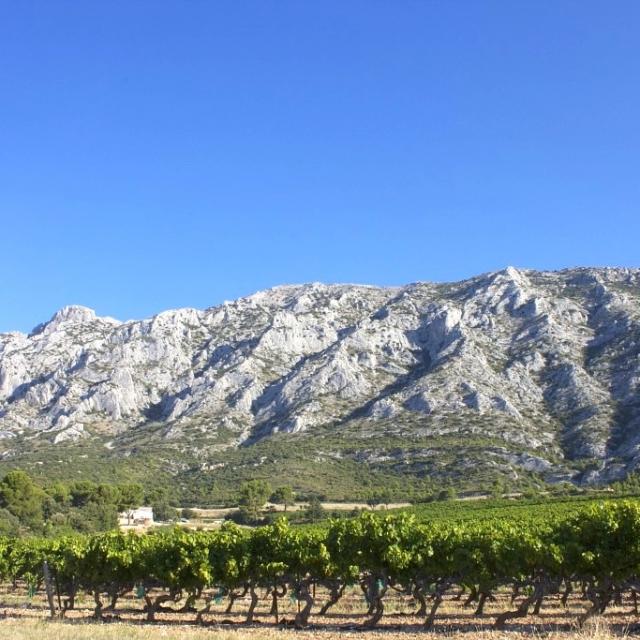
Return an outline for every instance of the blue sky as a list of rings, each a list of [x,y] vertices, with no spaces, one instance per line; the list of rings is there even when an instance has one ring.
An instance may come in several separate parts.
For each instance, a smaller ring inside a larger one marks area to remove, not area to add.
[[[164,309],[181,306],[206,307],[277,284],[313,281],[397,284],[420,280],[453,280],[510,265],[546,269],[580,265],[640,265],[640,37],[640,3],[633,1],[377,1],[116,1],[0,0],[0,330],[28,330],[65,304],[83,304],[122,319],[144,317]]]

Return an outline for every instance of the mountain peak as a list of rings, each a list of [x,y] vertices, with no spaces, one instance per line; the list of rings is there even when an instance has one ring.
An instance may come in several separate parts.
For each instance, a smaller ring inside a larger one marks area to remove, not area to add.
[[[32,331],[30,335],[45,334],[53,333],[63,326],[76,325],[83,325],[99,319],[105,321],[112,323],[117,323],[119,322],[111,318],[99,318],[93,309],[87,307],[82,305],[67,305],[55,312],[49,321],[39,325]]]
[[[86,322],[96,319],[96,314],[94,310],[82,305],[67,305],[58,310],[51,318],[50,323],[73,322]]]

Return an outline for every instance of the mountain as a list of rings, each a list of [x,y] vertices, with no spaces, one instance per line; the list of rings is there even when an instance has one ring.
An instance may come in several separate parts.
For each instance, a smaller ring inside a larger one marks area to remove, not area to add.
[[[313,284],[278,287],[205,310],[183,309],[164,312],[148,320],[120,322],[79,306],[65,307],[28,335],[16,332],[0,334],[0,468],[21,466],[57,477],[171,477],[178,490],[198,483],[228,491],[243,477],[256,476],[291,482],[297,486],[353,495],[380,483],[396,491],[446,482],[472,489],[501,477],[516,485],[546,482],[606,483],[623,477],[640,464],[640,269],[584,268],[545,272],[511,268],[453,283],[416,283],[400,287]]]

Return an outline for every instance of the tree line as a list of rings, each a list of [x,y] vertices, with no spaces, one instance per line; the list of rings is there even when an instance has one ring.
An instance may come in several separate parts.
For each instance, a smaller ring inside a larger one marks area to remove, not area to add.
[[[55,482],[41,487],[23,470],[14,470],[7,473],[0,481],[0,535],[12,536],[37,535],[62,535],[74,532],[86,533],[109,530],[117,527],[119,513],[153,500],[162,508],[164,501],[163,495],[145,494],[141,485],[134,483],[113,484],[79,481],[68,483]]]

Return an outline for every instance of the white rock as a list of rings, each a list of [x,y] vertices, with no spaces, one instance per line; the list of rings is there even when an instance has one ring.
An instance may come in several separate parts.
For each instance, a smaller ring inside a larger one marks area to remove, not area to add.
[[[30,334],[0,334],[0,434],[55,432],[54,442],[79,439],[95,432],[110,440],[121,431],[153,421],[166,421],[166,438],[186,438],[190,423],[206,430],[229,429],[236,444],[275,432],[296,432],[320,425],[341,425],[354,419],[372,425],[379,419],[410,426],[418,433],[454,433],[465,428],[535,448],[552,448],[556,455],[598,457],[604,463],[603,479],[614,465],[637,466],[640,462],[640,418],[637,401],[640,390],[640,269],[575,269],[555,273],[509,269],[446,285],[419,283],[397,288],[315,284],[278,287],[204,311],[185,309],[164,312],[148,320],[119,322],[78,306],[65,307]]]

